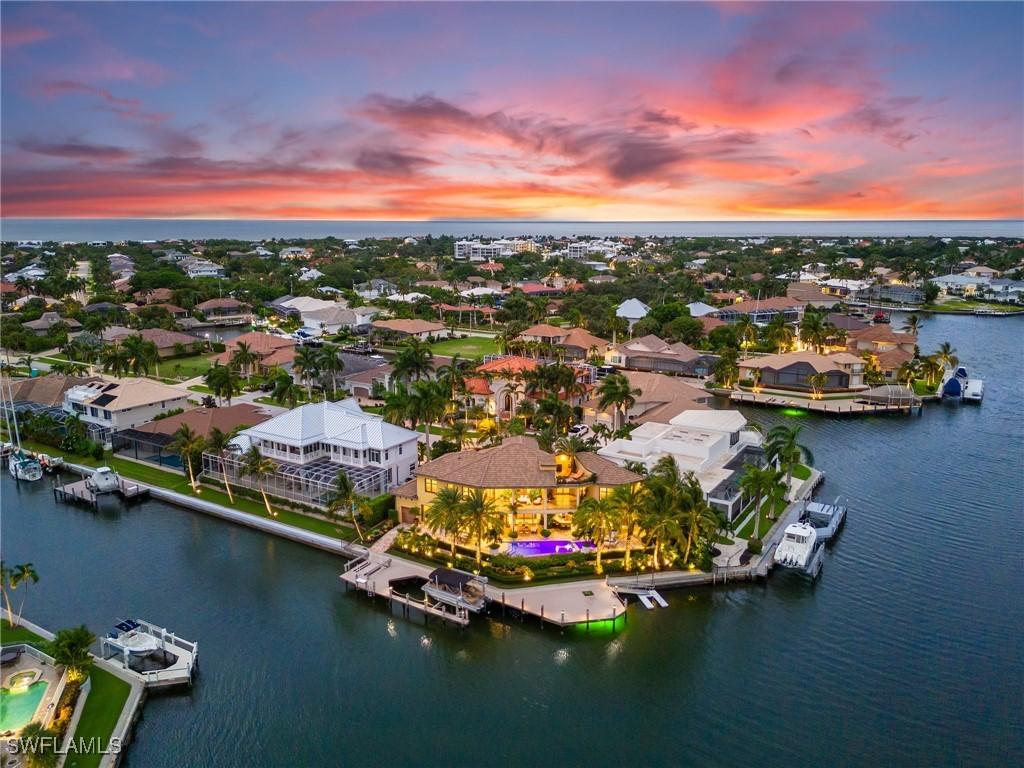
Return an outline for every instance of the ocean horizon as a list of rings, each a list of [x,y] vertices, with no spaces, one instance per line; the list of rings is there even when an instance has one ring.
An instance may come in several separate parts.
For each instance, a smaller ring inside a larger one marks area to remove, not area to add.
[[[399,221],[292,219],[52,219],[0,218],[0,240],[99,241],[185,239],[236,239],[251,240],[337,237],[344,240],[391,236],[524,237],[548,236],[755,237],[762,236],[861,237],[1024,237],[1024,220],[817,220],[795,221],[643,221],[453,220]]]

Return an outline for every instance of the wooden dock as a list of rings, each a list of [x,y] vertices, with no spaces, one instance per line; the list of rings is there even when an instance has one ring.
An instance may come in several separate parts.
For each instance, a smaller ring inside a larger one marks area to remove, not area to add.
[[[421,576],[425,581],[430,570],[416,564],[368,552],[366,556],[349,561],[340,577],[347,589],[350,585],[372,597],[381,596],[387,599],[390,606],[399,605],[405,616],[410,616],[413,611],[419,612],[427,619],[432,616],[462,627],[469,625],[469,613],[466,609],[443,604],[437,601],[431,602],[427,595],[421,600],[395,590],[391,582]]]
[[[54,485],[53,492],[56,500],[66,502],[80,502],[95,507],[100,497],[108,494],[98,494],[88,486],[85,479],[62,485]],[[149,494],[149,488],[139,484],[118,477],[119,485],[117,490],[109,493],[114,493],[126,501],[130,500],[147,498]]]
[[[789,395],[777,392],[748,392],[732,391],[729,396],[734,403],[745,405],[756,405],[774,407],[794,408],[836,415],[890,414],[919,415],[923,414],[923,403],[919,398],[910,403],[902,404],[893,403],[887,404],[859,402],[854,398],[828,398],[817,400]]]

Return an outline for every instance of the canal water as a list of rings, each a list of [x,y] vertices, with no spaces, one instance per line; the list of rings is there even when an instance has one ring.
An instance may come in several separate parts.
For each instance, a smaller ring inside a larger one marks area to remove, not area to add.
[[[982,406],[931,405],[921,417],[834,418],[766,410],[748,412],[766,426],[785,420],[805,425],[805,439],[828,476],[819,496],[847,498],[851,514],[815,585],[785,572],[756,585],[666,593],[670,609],[631,609],[625,626],[563,633],[528,624],[478,620],[466,631],[409,621],[340,588],[341,561],[332,556],[155,502],[98,512],[54,504],[47,482],[18,487],[3,473],[3,556],[9,563],[32,561],[42,578],[29,592],[25,616],[54,629],[84,621],[99,634],[121,617],[136,616],[162,624],[201,645],[201,676],[191,693],[151,696],[125,764],[144,768],[167,766],[506,765],[756,766],[1022,764],[1022,551],[1024,319],[936,317],[920,333],[925,352],[949,339],[971,371],[987,380]]]

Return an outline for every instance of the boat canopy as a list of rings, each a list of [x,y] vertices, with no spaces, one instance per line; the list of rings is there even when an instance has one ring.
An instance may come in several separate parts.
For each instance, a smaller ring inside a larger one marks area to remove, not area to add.
[[[886,384],[861,392],[856,396],[859,401],[876,404],[909,405],[917,405],[920,401],[919,397],[908,387],[895,384]]]

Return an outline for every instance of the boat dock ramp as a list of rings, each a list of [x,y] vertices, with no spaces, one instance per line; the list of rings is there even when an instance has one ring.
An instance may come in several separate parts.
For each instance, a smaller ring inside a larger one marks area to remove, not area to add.
[[[97,506],[99,497],[106,494],[98,493],[89,485],[86,479],[62,485],[54,484],[53,491],[56,500],[66,502],[81,502],[93,507]],[[123,478],[118,478],[118,487],[113,492],[126,501],[147,498],[149,494],[149,488]]]

